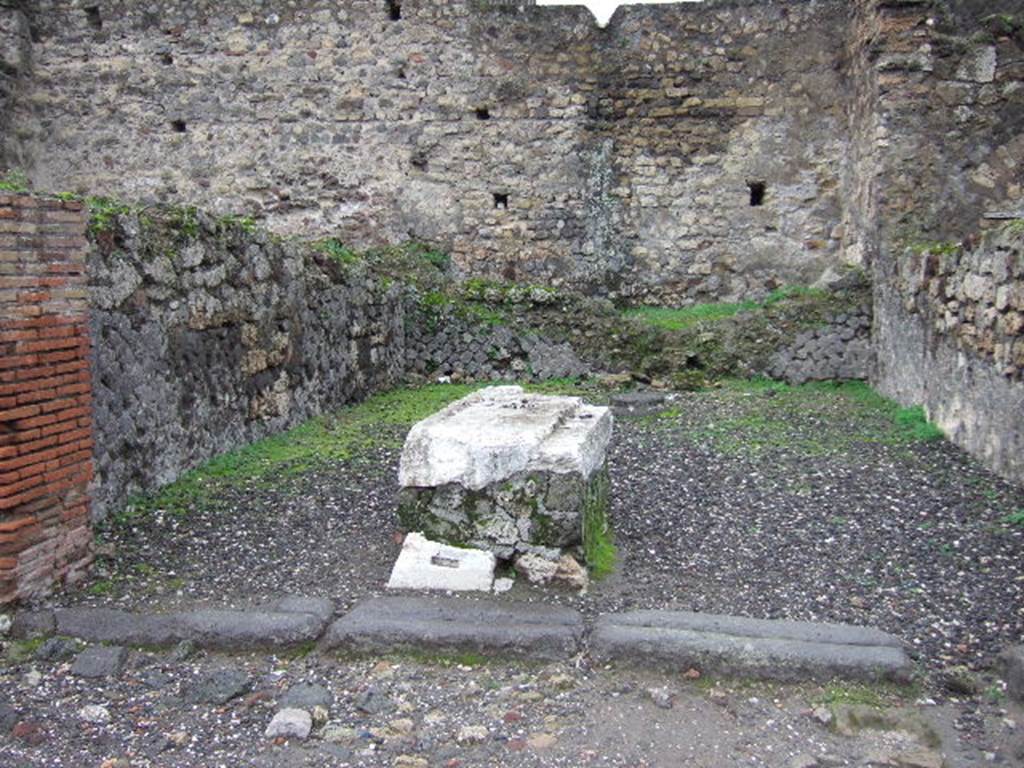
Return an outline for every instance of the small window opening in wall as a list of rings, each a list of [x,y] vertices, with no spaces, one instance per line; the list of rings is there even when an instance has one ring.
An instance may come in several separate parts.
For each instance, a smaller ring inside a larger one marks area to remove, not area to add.
[[[766,186],[765,182],[748,182],[748,185],[750,193],[750,206],[755,207],[759,207],[764,205],[766,190]]]
[[[178,133],[185,133],[187,130],[187,124],[185,120],[176,119],[172,120],[170,124],[173,132]]]
[[[97,6],[89,6],[84,8],[88,23],[92,27],[97,30],[102,29],[103,23],[99,7]]]
[[[508,209],[509,203],[509,193],[496,193],[493,194],[494,205],[495,209]]]
[[[396,21],[402,19],[402,9],[400,0],[388,0],[387,4],[388,6],[389,17],[392,21]]]
[[[477,107],[475,111],[476,118],[480,120],[489,120],[491,116],[489,109],[486,107]]]

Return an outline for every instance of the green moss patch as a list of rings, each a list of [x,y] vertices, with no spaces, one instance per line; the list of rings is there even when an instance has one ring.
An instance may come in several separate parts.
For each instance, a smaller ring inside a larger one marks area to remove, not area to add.
[[[583,506],[582,524],[583,528],[582,533],[584,556],[592,577],[598,580],[610,574],[614,569],[617,559],[617,551],[608,518],[609,500],[609,478],[606,470],[601,470],[591,480],[585,492]]]
[[[788,286],[774,290],[762,301],[721,302],[698,304],[679,308],[657,307],[643,307],[631,308],[624,311],[626,317],[638,319],[650,325],[669,331],[683,330],[707,323],[712,323],[732,317],[742,312],[757,312],[787,300],[803,300],[818,301],[828,297],[828,292],[820,289],[800,286]]]
[[[215,458],[153,494],[135,497],[115,518],[124,521],[143,516],[159,509],[178,514],[186,513],[190,507],[209,498],[219,490],[256,481],[278,481],[333,462],[354,460],[369,455],[377,448],[400,445],[404,433],[412,425],[481,385],[430,385],[419,389],[399,389],[377,395],[323,417],[314,419],[292,429]]]
[[[18,169],[11,169],[0,175],[0,192],[12,193],[19,194],[28,192],[30,188],[29,182],[25,173]]]
[[[870,443],[898,446],[942,438],[942,432],[925,418],[923,407],[903,408],[879,394],[863,382],[816,382],[794,386],[765,379],[739,380],[727,380],[716,397],[721,400],[722,418],[689,429],[691,439],[709,444],[722,453],[759,455],[772,450],[783,449],[808,456],[819,456],[844,452],[859,444]],[[664,421],[671,424],[680,420],[667,417]]]

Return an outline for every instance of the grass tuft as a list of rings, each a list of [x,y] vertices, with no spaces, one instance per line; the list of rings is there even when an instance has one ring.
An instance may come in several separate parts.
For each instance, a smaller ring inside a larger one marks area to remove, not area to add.
[[[784,286],[773,291],[762,301],[749,300],[738,302],[724,302],[697,304],[680,308],[658,307],[638,307],[625,310],[624,316],[638,319],[652,326],[671,331],[684,330],[703,323],[712,323],[732,317],[742,312],[755,312],[785,301],[805,300],[819,300],[828,296],[828,292],[824,290],[805,286]]]
[[[25,173],[18,169],[12,169],[5,172],[0,177],[0,192],[16,193],[17,194],[29,192],[30,187],[28,179]]]
[[[693,432],[692,437],[709,442],[719,451],[730,454],[756,454],[775,449],[789,449],[811,457],[849,450],[856,443],[873,443],[896,446],[935,440],[943,437],[941,430],[928,422],[922,407],[904,408],[881,395],[864,382],[811,382],[798,386],[762,378],[747,380],[726,380],[722,389],[735,394],[730,400],[732,407],[722,418]],[[817,428],[811,432],[798,426],[812,420]]]
[[[670,331],[683,330],[705,322],[713,322],[731,317],[743,311],[757,310],[761,305],[753,300],[736,303],[721,303],[699,304],[681,308],[653,307],[641,307],[626,310],[624,314],[628,317],[639,319],[650,325]]]
[[[1000,522],[1006,525],[1017,527],[1024,529],[1024,509],[1019,509],[1014,512],[1002,518]]]
[[[908,438],[918,441],[930,441],[944,438],[944,434],[940,428],[928,421],[925,410],[922,406],[913,406],[906,408],[902,408],[896,411],[894,417],[895,424],[905,433]]]
[[[328,238],[314,243],[314,248],[318,251],[326,255],[338,263],[343,266],[348,266],[361,261],[361,257],[359,253],[345,245],[339,240],[335,238]]]

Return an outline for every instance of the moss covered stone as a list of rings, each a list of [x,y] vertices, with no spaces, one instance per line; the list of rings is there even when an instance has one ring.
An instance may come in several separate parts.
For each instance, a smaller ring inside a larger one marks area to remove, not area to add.
[[[583,544],[597,535],[605,533],[608,504],[608,474],[604,466],[587,478],[577,473],[528,472],[518,474],[498,484],[474,491],[454,483],[432,488],[402,488],[399,498],[399,518],[405,530],[422,532],[429,538],[460,546],[468,546],[490,550],[503,559],[510,559],[518,552],[527,551],[529,547],[562,548]]]

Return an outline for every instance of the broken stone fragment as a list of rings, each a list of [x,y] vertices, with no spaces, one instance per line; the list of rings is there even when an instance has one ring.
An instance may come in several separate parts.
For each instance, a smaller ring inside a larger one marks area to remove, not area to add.
[[[296,738],[302,741],[308,737],[312,729],[312,716],[308,711],[296,708],[288,708],[277,712],[265,730],[265,738]]]
[[[413,532],[407,535],[387,586],[391,589],[433,589],[451,591],[490,591],[493,585],[496,562],[494,554],[488,551],[453,547],[429,540],[420,533]]]
[[[517,558],[514,565],[516,571],[525,576],[530,583],[538,585],[556,584],[579,590],[585,590],[589,584],[589,577],[587,571],[573,556],[567,554],[560,556],[556,561],[538,554],[526,553]]]

